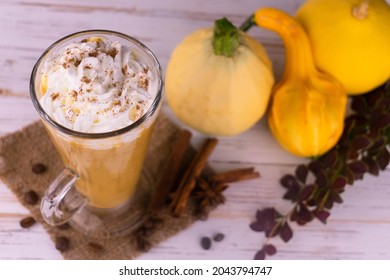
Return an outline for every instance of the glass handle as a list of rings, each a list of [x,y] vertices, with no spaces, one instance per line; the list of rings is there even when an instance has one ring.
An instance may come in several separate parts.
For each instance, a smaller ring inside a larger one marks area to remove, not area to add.
[[[44,220],[49,224],[54,226],[63,224],[70,220],[73,215],[87,204],[88,200],[74,189],[74,184],[79,178],[78,174],[69,168],[65,168],[54,180],[50,185],[41,201],[41,212]]]

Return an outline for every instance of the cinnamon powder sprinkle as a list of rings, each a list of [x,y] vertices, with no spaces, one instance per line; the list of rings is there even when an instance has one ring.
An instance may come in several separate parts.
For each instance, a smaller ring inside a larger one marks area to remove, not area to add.
[[[75,68],[76,67],[80,65],[81,61],[82,60],[76,60],[74,63]]]
[[[81,80],[81,82],[83,82],[87,84],[89,84],[91,81],[92,80],[86,77],[84,75]]]
[[[142,75],[138,81],[137,86],[140,88],[142,88],[146,90],[148,89],[149,81],[146,77],[143,76]]]
[[[71,96],[76,99],[78,94],[75,90],[72,90],[71,92]]]
[[[88,54],[90,57],[97,57],[98,56],[98,52],[97,51],[93,51]]]
[[[94,96],[90,97],[88,97],[88,101],[94,103],[92,102],[97,102],[97,98]]]
[[[55,101],[57,99],[59,99],[57,98],[61,95],[58,93],[52,93],[51,96],[52,101]]]
[[[117,50],[114,48],[110,50],[106,53],[109,55],[110,55],[114,60],[117,54]]]
[[[128,66],[126,64],[123,68],[122,66],[122,71],[123,75],[127,75]]]
[[[114,105],[112,106],[121,106],[121,101],[119,100],[114,100],[112,104]]]

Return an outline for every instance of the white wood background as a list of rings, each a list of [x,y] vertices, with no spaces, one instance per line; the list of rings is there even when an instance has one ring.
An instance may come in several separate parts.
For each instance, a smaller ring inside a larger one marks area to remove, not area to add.
[[[116,1],[98,0],[0,0],[0,136],[14,131],[38,119],[29,98],[28,88],[31,69],[43,50],[56,40],[68,34],[85,29],[109,29],[123,32],[138,38],[149,46],[156,54],[165,69],[171,51],[181,39],[195,29],[211,25],[215,19],[226,16],[238,25],[251,13],[261,6],[272,6],[294,13],[303,0],[283,1],[195,0],[191,1],[171,0]],[[285,172],[292,172],[297,164],[306,160],[293,157],[282,150],[272,138],[265,122],[261,121],[249,131],[233,138],[222,138],[210,161],[213,168],[219,171],[241,167],[254,166],[263,174],[261,179],[233,185],[226,191],[227,203],[213,212],[210,219],[204,222],[198,222],[189,229],[166,241],[140,257],[140,259],[251,259],[262,243],[264,236],[249,229],[249,224],[253,220],[256,209],[268,206],[275,206],[283,210],[289,209],[290,203],[282,199],[283,189],[277,181]],[[388,239],[390,231],[390,172],[388,168],[380,177],[367,176],[364,180],[348,188],[343,197],[345,203],[335,206],[326,226],[316,221],[304,227],[294,226],[294,238],[285,245],[278,237],[274,242],[279,251],[272,259],[390,259],[390,243]],[[19,220],[29,214],[0,180],[0,259],[61,259],[48,236],[39,224],[27,230],[19,228]],[[256,28],[249,32],[265,45],[273,61],[276,76],[280,77],[283,66],[283,47],[278,37],[273,33]],[[225,241],[215,244],[210,251],[202,250],[199,245],[200,236],[211,235],[222,231],[226,236]],[[203,139],[202,135],[196,134],[193,141],[195,145]],[[169,109],[165,105],[164,110],[169,113]]]

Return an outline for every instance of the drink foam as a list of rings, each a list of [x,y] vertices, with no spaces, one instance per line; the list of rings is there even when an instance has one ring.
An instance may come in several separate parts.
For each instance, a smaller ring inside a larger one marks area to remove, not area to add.
[[[129,47],[122,45],[118,42],[113,42],[104,37],[91,37],[78,42],[73,42],[48,58],[42,69],[41,78],[41,93],[40,102],[46,113],[54,120],[65,127],[79,132],[90,133],[98,133],[114,131],[129,125],[137,120],[148,110],[154,98],[151,93],[156,93],[157,78],[153,76],[148,66],[137,60],[137,56]]]

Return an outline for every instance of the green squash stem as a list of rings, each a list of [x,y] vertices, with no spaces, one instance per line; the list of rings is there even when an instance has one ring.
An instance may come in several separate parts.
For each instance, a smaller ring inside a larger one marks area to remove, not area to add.
[[[254,21],[254,16],[253,14],[247,18],[240,26],[239,29],[245,32],[246,32],[254,26],[257,24]]]
[[[215,21],[213,38],[212,43],[215,55],[220,55],[228,57],[232,57],[239,45],[239,31],[227,18],[223,18]]]

